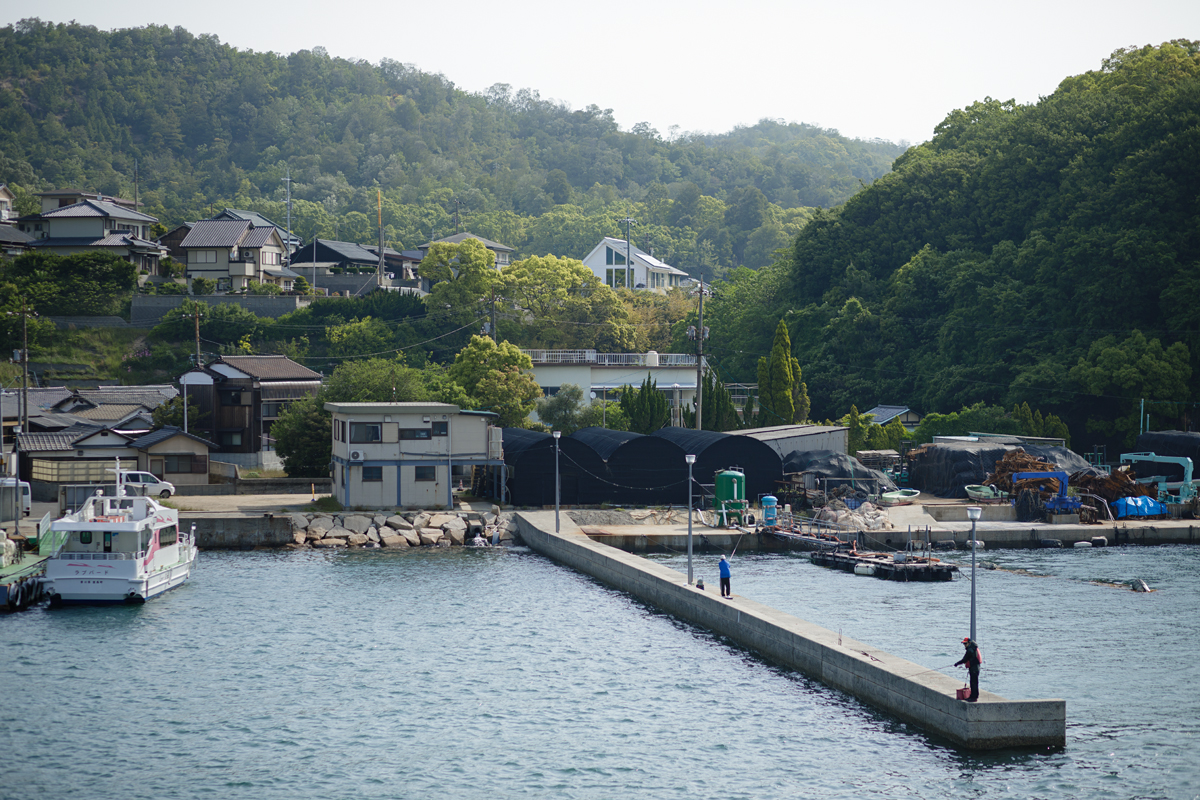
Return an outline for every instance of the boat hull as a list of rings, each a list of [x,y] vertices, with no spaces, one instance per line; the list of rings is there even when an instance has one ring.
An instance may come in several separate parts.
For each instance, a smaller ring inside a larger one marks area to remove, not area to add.
[[[184,583],[188,578],[196,556],[195,547],[188,547],[185,557],[173,564],[160,567],[148,572],[139,570],[137,562],[129,559],[113,561],[98,559],[64,559],[62,564],[48,564],[46,576],[43,580],[43,586],[53,606],[142,603]]]

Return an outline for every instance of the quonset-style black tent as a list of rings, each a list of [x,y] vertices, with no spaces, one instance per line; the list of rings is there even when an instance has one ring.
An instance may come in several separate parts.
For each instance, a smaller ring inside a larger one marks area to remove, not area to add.
[[[670,440],[632,433],[632,437],[616,448],[608,459],[610,502],[625,505],[649,506],[664,505],[686,505],[688,492],[687,481],[687,466],[684,459],[685,452]]]
[[[504,459],[508,472],[508,488],[509,502],[519,506],[552,506],[555,501],[555,448],[553,435],[519,428],[503,428]],[[604,480],[605,464],[592,448],[584,443],[563,436],[559,441],[560,504],[565,505],[595,505],[606,501]]]
[[[724,433],[675,427],[665,427],[652,434],[651,438],[665,439],[677,445],[683,453],[697,455],[693,473],[697,482],[705,484],[713,483],[715,472],[735,467],[741,469],[746,477],[746,492],[749,499],[756,500],[759,496],[776,492],[776,482],[782,478],[782,459],[772,447],[752,437],[731,435]],[[686,486],[685,495],[681,502],[686,503]]]

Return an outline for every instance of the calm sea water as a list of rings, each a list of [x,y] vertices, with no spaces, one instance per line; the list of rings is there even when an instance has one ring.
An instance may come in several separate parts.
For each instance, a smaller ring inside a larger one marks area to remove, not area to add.
[[[529,552],[496,550],[204,553],[190,583],[142,607],[38,609],[0,619],[0,748],[0,798],[412,798],[457,797],[669,798],[886,797],[1196,798],[1200,792],[1200,677],[1195,650],[1200,621],[1200,551],[1180,547],[1079,552],[1015,551],[986,557],[1015,572],[981,572],[978,589],[985,687],[1011,697],[1065,697],[1068,701],[1068,745],[1063,751],[969,754],[654,610]],[[795,556],[735,557],[733,589],[934,668],[959,658],[970,584],[896,584],[822,570]],[[1160,591],[1142,595],[1088,582],[1142,577]],[[705,556],[697,568],[715,584],[716,560]]]

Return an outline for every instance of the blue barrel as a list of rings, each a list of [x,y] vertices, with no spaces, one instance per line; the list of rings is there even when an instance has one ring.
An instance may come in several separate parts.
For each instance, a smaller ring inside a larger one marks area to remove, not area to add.
[[[777,498],[770,495],[762,496],[761,502],[763,514],[763,525],[770,527],[778,526],[778,515]]]

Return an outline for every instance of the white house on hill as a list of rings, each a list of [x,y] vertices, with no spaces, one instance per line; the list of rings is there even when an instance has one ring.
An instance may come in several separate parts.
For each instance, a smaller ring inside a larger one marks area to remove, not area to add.
[[[582,261],[603,282],[612,288],[626,288],[651,291],[664,294],[670,289],[680,287],[682,281],[689,277],[687,273],[658,260],[651,255],[623,240],[605,237]]]

